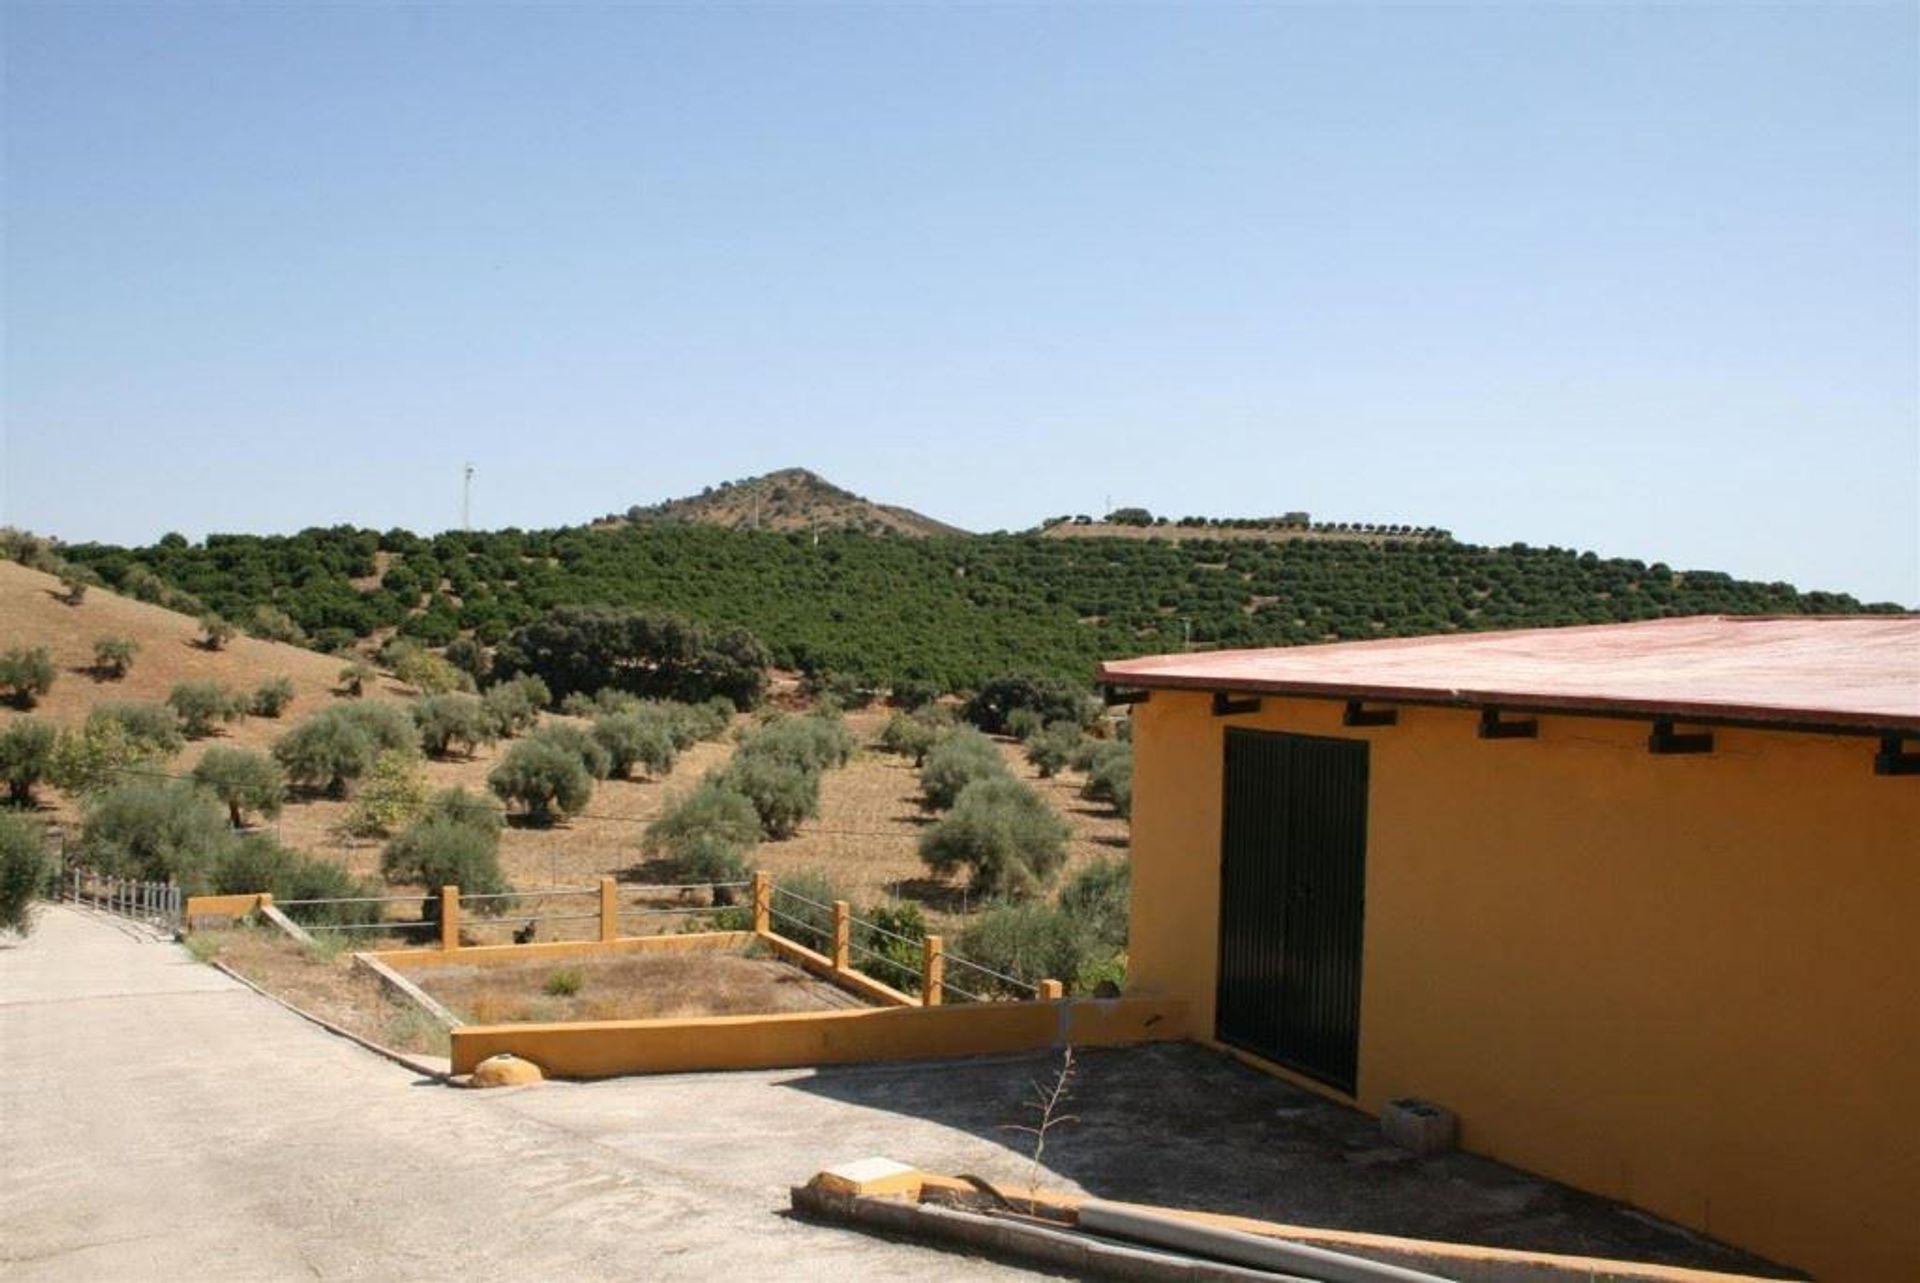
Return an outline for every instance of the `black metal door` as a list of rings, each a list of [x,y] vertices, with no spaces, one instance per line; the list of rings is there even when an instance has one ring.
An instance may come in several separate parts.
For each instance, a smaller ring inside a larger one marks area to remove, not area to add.
[[[1368,760],[1367,742],[1233,729],[1226,731],[1219,970],[1216,1027],[1219,1039],[1352,1094],[1356,1085],[1361,957],[1363,934]]]

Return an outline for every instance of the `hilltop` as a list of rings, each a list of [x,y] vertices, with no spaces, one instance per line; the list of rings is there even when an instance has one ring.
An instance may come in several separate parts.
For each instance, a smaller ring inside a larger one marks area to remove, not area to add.
[[[838,487],[805,468],[788,468],[707,488],[700,493],[647,506],[638,505],[593,523],[597,530],[633,525],[697,524],[736,530],[791,532],[855,531],[868,534],[918,537],[960,535],[968,532],[903,507],[878,503]]]

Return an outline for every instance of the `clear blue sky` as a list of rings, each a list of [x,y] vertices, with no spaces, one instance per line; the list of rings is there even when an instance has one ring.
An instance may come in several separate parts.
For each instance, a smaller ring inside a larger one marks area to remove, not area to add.
[[[5,6],[5,521],[79,541],[351,523],[433,530],[457,523],[459,464],[476,462],[475,524],[561,525],[779,466],[806,465],[847,487],[977,529],[1017,528],[1112,501],[1176,515],[1275,513],[1440,524],[1471,540],[1560,544],[1920,604],[1920,113],[1915,5],[1338,7],[37,6]]]

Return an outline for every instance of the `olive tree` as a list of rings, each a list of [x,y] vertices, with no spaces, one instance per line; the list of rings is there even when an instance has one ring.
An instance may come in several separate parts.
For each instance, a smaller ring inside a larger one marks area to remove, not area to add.
[[[52,770],[57,734],[52,726],[29,716],[13,720],[0,730],[0,781],[6,784],[10,803],[22,807],[34,805],[33,790]]]
[[[451,756],[457,744],[462,756],[470,758],[479,747],[495,740],[494,724],[480,698],[471,694],[451,692],[427,696],[413,706],[413,717],[418,726],[422,747],[430,757],[443,758]]]
[[[117,680],[126,676],[140,647],[137,642],[125,637],[111,636],[97,639],[93,647],[93,671],[99,677]]]
[[[237,630],[233,624],[217,614],[209,613],[201,618],[200,622],[202,647],[211,651],[221,651],[236,636]]]
[[[0,654],[0,699],[19,709],[30,709],[49,692],[55,680],[56,670],[49,650],[45,647],[17,647]]]
[[[224,685],[211,681],[194,681],[175,684],[166,701],[178,716],[183,733],[190,739],[204,738],[213,734],[216,722],[231,722],[244,715],[244,702]]]
[[[1029,896],[1051,883],[1066,859],[1067,825],[1031,787],[1005,774],[978,779],[964,787],[951,810],[922,834],[918,849],[923,862],[943,877],[963,868],[969,871],[971,890],[981,895]]]
[[[209,749],[192,771],[193,778],[227,806],[232,827],[238,829],[245,827],[245,817],[250,811],[268,819],[278,816],[284,804],[287,788],[286,774],[279,764],[263,753],[243,748],[216,746]]]
[[[514,744],[488,778],[489,789],[506,803],[519,806],[532,822],[543,824],[583,809],[592,795],[593,780],[578,754],[552,741],[526,740]]]
[[[32,901],[44,892],[50,864],[45,830],[37,823],[23,816],[0,813],[0,929],[24,934],[32,928]]]
[[[1005,763],[996,745],[977,730],[963,728],[946,737],[929,752],[921,771],[921,783],[925,807],[932,810],[946,810],[953,806],[964,788],[977,780],[1006,775]]]
[[[673,877],[687,881],[727,882],[740,880],[746,872],[745,855],[761,840],[761,818],[753,802],[738,792],[709,781],[670,801],[645,832],[642,849],[648,856],[666,861]],[[725,902],[716,894],[715,903]]]
[[[677,757],[677,748],[669,728],[663,719],[634,712],[604,714],[595,718],[591,734],[609,756],[611,775],[624,779],[631,778],[637,765],[648,776],[657,776],[670,771]]]
[[[285,769],[292,784],[319,789],[336,798],[345,797],[349,783],[365,774],[372,766],[379,750],[373,738],[359,725],[347,719],[330,715],[333,709],[313,715],[282,737],[273,747],[273,755]]]

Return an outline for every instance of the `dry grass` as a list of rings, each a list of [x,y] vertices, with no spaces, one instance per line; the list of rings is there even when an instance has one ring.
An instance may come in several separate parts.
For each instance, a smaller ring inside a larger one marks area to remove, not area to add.
[[[734,951],[706,950],[696,952],[530,962],[484,967],[454,966],[415,970],[410,978],[465,1020],[485,1024],[497,1023],[669,1018],[799,1012],[844,1009],[861,1005],[849,995],[787,964]],[[573,994],[550,992],[551,981],[559,973],[574,973],[580,983]]]
[[[240,927],[225,930],[196,932],[190,945],[198,958],[216,959],[254,983],[304,1011],[391,1049],[443,1057],[449,1056],[449,1041],[445,1030],[413,1004],[394,998],[373,975],[353,967],[351,955],[328,941],[309,947],[273,929]]]

